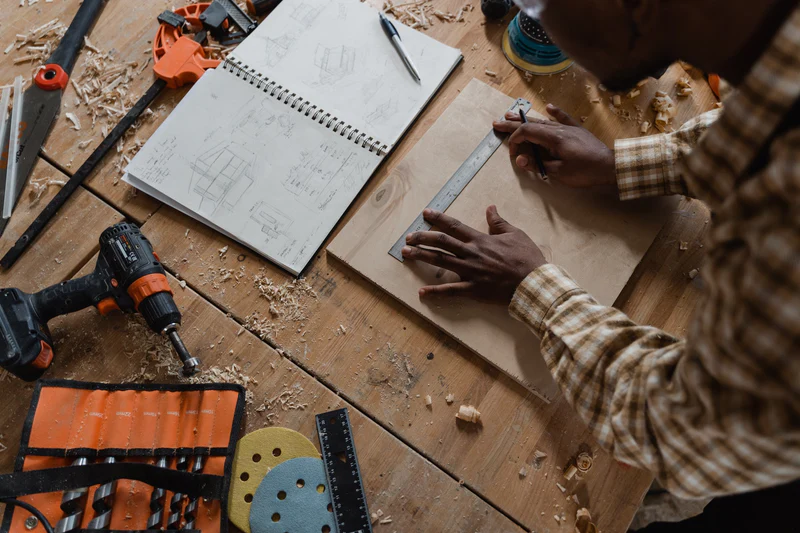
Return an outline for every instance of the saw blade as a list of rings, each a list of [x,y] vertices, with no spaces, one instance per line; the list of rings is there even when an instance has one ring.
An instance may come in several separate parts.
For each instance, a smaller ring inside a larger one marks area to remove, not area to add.
[[[61,100],[61,90],[45,91],[34,85],[25,91],[23,99],[23,108],[20,120],[19,144],[15,154],[8,154],[9,159],[16,156],[16,184],[13,192],[13,205],[15,205],[25,187],[40,150],[59,112]],[[4,230],[9,219],[3,219],[0,223],[0,236]],[[3,175],[1,189],[5,190],[6,176]],[[9,131],[9,136],[16,133]],[[6,151],[9,145],[5,145]]]

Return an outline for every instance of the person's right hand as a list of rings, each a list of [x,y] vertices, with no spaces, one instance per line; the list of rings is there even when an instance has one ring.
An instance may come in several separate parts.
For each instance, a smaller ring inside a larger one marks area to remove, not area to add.
[[[497,131],[512,133],[509,142],[511,156],[520,169],[538,173],[530,143],[534,143],[543,148],[542,152],[545,169],[548,175],[571,187],[583,188],[599,185],[616,185],[615,159],[613,151],[566,113],[550,103],[546,110],[556,121],[549,120],[529,119],[529,123],[522,124],[518,114],[509,112],[503,121],[496,121],[493,125]]]

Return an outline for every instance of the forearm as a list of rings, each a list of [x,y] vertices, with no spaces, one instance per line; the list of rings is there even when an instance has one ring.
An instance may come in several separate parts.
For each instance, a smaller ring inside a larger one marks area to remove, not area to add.
[[[651,196],[680,194],[693,197],[691,184],[687,182],[683,175],[681,163],[697,144],[704,133],[718,118],[720,110],[715,110],[699,116],[689,121],[676,132],[637,138],[616,140],[614,149],[617,183],[620,199],[625,200]]]
[[[562,392],[602,447],[620,461],[651,471],[667,489],[682,498],[704,497],[756,489],[787,481],[800,475],[800,466],[797,462],[798,440],[782,400],[767,395],[763,397],[727,378],[716,376],[710,369],[729,357],[731,347],[716,347],[711,352],[701,355],[688,344],[655,328],[636,324],[620,311],[600,304],[581,288],[558,266],[544,265],[529,275],[518,288],[510,308],[511,315],[528,324],[541,339],[541,352]],[[772,421],[777,429],[765,430],[765,424],[750,413],[775,413]],[[728,361],[727,372],[748,372],[746,368],[733,369]],[[762,461],[763,470],[754,469],[755,461]]]

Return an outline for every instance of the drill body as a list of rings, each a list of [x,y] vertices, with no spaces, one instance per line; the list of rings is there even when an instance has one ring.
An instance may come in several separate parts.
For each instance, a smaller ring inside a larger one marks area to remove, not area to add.
[[[104,315],[116,312],[140,312],[152,331],[168,335],[184,365],[184,374],[193,374],[200,361],[190,356],[177,333],[181,320],[181,315],[173,299],[164,269],[150,243],[135,224],[123,222],[108,228],[101,234],[99,256],[95,270],[87,276],[63,282],[31,295],[15,288],[0,289],[0,366],[24,380],[32,381],[40,377],[53,361],[53,342],[47,324],[52,318],[94,306]]]

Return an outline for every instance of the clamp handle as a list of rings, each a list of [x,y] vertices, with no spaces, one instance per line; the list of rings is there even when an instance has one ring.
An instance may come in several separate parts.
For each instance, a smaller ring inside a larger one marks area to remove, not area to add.
[[[194,83],[201,78],[207,68],[215,68],[220,64],[220,60],[212,60],[206,58],[201,44],[187,36],[181,36],[154,66],[154,72],[160,78],[166,81],[169,88],[177,88],[189,83]]]
[[[105,0],[83,0],[82,4],[63,37],[59,45],[47,61],[46,63],[59,65],[69,77],[76,61],[78,53],[83,45],[84,39],[95,22],[105,5]]]

